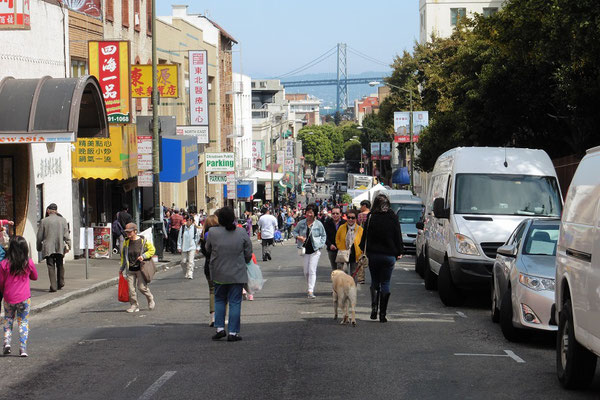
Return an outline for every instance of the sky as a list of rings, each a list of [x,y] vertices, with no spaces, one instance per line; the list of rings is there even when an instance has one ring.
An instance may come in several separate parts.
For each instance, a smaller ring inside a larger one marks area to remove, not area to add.
[[[346,43],[348,47],[348,75],[371,71],[388,71],[393,58],[406,50],[411,51],[419,33],[418,0],[319,0],[207,0],[189,2],[188,14],[206,14],[234,37],[240,43],[234,47],[234,71],[241,72],[254,78],[278,78],[314,60],[336,46],[337,43]],[[332,54],[317,65],[299,73],[336,73],[336,54]],[[188,4],[183,0],[157,0],[157,15],[162,16],[171,15],[171,4]],[[360,53],[378,61],[367,60],[356,54]],[[284,76],[293,79],[293,74]]]

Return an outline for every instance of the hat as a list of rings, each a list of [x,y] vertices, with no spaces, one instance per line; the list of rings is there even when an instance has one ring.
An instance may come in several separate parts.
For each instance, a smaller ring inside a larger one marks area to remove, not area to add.
[[[130,232],[138,229],[137,225],[134,223],[128,223],[125,228],[124,231],[126,232]]]
[[[54,203],[52,203],[46,208],[50,210],[55,210],[56,212],[57,208],[57,205]]]

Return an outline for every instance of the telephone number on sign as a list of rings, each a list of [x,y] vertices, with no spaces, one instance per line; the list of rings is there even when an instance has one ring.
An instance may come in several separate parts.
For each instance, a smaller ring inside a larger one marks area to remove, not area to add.
[[[108,122],[111,123],[129,123],[130,119],[129,115],[108,115]]]

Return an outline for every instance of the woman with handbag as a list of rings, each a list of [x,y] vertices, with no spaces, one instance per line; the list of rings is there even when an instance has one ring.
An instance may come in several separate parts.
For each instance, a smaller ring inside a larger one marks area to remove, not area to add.
[[[141,261],[150,260],[155,253],[155,247],[143,237],[137,235],[137,225],[134,223],[127,223],[124,230],[127,237],[124,242],[121,254],[121,262],[120,273],[128,280],[130,309],[125,310],[130,313],[139,312],[139,304],[137,300],[136,285],[142,294],[147,298],[149,310],[153,310],[155,306],[154,298],[141,272]]]
[[[400,225],[397,217],[391,209],[388,197],[384,194],[378,194],[375,198],[370,212],[365,223],[366,227],[360,245],[365,255],[359,262],[363,263],[368,262],[371,279],[370,289],[372,306],[371,319],[376,319],[379,304],[379,316],[380,322],[387,322],[386,316],[390,293],[390,282],[396,259],[402,258],[403,248],[402,237]]]
[[[205,258],[204,273],[208,283],[209,291],[209,304],[210,320],[209,327],[214,327],[214,323],[215,303],[214,284],[211,278],[209,266],[210,262],[211,254],[207,251],[206,246],[206,242],[210,228],[220,225],[216,216],[217,215],[210,215],[205,219],[201,236],[200,243],[201,247],[201,251]]]
[[[321,252],[319,250],[325,246],[326,234],[324,227],[315,217],[318,212],[318,210],[315,204],[310,204],[306,206],[305,213],[306,218],[298,222],[292,233],[296,239],[299,255],[303,256],[304,268],[304,274],[307,281],[308,291],[308,298],[315,299],[314,290],[316,279],[316,272],[319,259]]]
[[[363,228],[358,225],[357,222],[358,210],[351,209],[346,212],[347,219],[347,223],[341,225],[336,234],[336,246],[338,250],[336,258],[336,263],[343,263],[345,272],[346,272],[353,276],[356,283],[357,279],[357,262],[362,254],[362,252],[359,246],[363,235]]]
[[[210,275],[215,287],[215,321],[216,333],[211,339],[219,340],[227,336],[227,341],[238,341],[242,339],[239,335],[240,329],[242,294],[243,287],[248,281],[247,264],[252,258],[252,243],[244,228],[236,227],[234,210],[229,207],[224,207],[218,210],[216,214],[220,226],[212,227],[206,241],[206,250],[210,255]],[[227,304],[229,305],[228,335],[225,331],[225,316]]]

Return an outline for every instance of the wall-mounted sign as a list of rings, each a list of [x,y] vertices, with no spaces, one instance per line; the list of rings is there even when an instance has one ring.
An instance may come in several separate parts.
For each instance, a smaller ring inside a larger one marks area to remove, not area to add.
[[[207,175],[209,184],[226,184],[227,182],[227,177],[226,175],[208,174]]]
[[[189,61],[189,95],[190,117],[191,125],[198,126],[208,126],[209,122],[208,113],[208,101],[207,50],[201,50],[197,51],[188,51]]]
[[[265,166],[264,154],[265,152],[265,142],[261,140],[256,140],[252,142],[252,153],[253,167],[260,170],[264,170]]]
[[[0,0],[0,30],[26,29],[30,29],[30,0]]]
[[[60,0],[64,5],[71,10],[85,14],[92,17],[100,19],[101,17],[101,0]]]
[[[164,136],[161,138],[162,148],[162,169],[159,176],[160,182],[184,182],[198,174],[198,153],[197,144],[195,138],[175,136]]]
[[[189,136],[193,136],[197,137],[198,144],[209,144],[209,126],[177,126],[176,130],[176,134],[179,135]]]
[[[234,171],[235,163],[234,157],[234,153],[205,153],[205,164],[207,172],[230,172]]]
[[[109,123],[117,123],[121,124],[130,122],[130,64],[129,41],[88,41],[89,59],[89,68],[90,74],[96,76],[100,84],[104,99]]]
[[[235,199],[236,195],[236,183],[235,172],[228,172],[226,177],[227,183],[227,189],[226,196],[227,194],[227,199]]]
[[[294,159],[290,159],[286,158],[284,164],[284,172],[294,172]]]
[[[35,133],[13,134],[0,134],[0,144],[25,143],[71,143],[75,141],[75,136],[74,132],[68,132],[64,133]]]
[[[157,79],[158,91],[161,98],[175,98],[179,97],[178,80],[178,66],[175,64],[157,64]],[[137,98],[149,98],[152,94],[152,86],[153,82],[152,75],[152,65],[131,65],[131,89],[132,97]]]
[[[138,171],[138,180],[137,178],[138,187],[152,187],[153,185],[153,172],[151,171]]]
[[[137,151],[138,159],[137,157],[138,166],[138,170],[152,170],[153,168],[152,150],[153,148],[152,136],[137,136]]]

